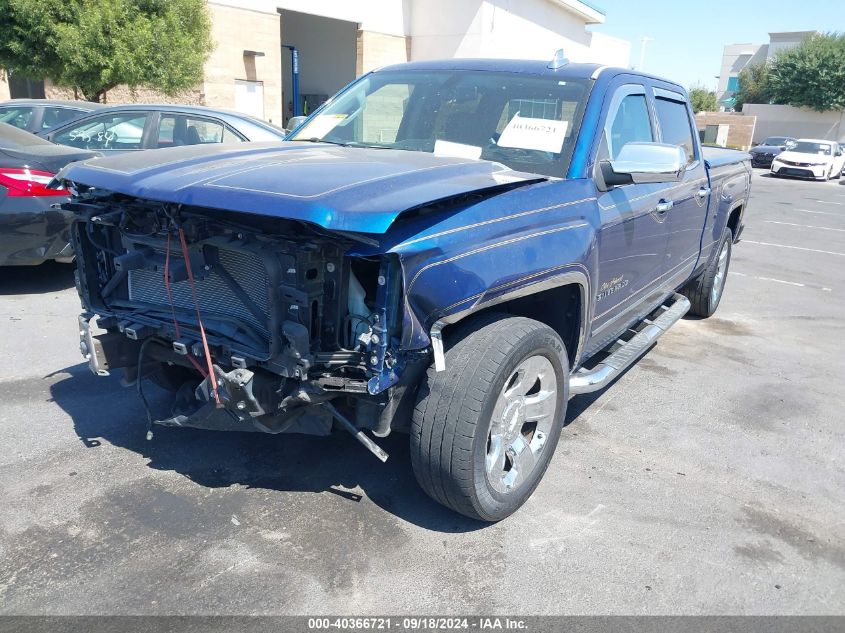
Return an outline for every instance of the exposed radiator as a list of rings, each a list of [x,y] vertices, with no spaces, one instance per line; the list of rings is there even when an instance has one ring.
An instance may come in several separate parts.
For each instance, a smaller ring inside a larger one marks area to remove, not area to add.
[[[204,320],[218,318],[241,322],[249,326],[269,342],[268,274],[260,258],[253,254],[236,250],[219,249],[219,263],[265,316],[260,321],[230,287],[222,276],[213,270],[204,278],[195,280],[199,305]],[[131,301],[162,307],[169,311],[169,304],[162,275],[154,271],[140,270],[130,270],[128,276],[129,297]],[[176,308],[194,310],[194,304],[189,281],[171,283],[173,303]],[[182,260],[171,252],[171,262]]]

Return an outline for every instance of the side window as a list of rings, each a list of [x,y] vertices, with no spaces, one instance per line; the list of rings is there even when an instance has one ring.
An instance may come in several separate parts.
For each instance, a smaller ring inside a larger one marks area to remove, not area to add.
[[[69,121],[84,114],[82,111],[61,107],[46,107],[43,112],[41,127],[44,130],[51,128],[67,121]]]
[[[237,143],[244,142],[244,139],[228,126],[225,126],[223,132],[222,143]]]
[[[21,129],[26,129],[33,114],[33,108],[29,107],[10,107],[0,109],[0,122],[9,124]]]
[[[626,143],[635,142],[651,142],[655,140],[649,116],[646,98],[644,94],[628,94],[620,100],[615,112],[611,114],[605,127],[605,137],[606,149],[603,153],[611,159],[617,158],[622,148]]]
[[[232,142],[231,133],[227,133],[224,125],[220,122],[205,118],[174,114],[164,114],[160,119],[157,143],[158,148],[177,146],[228,142]]]
[[[52,140],[57,143],[85,149],[104,150],[126,150],[141,149],[144,128],[148,115],[143,113],[125,113],[101,115],[69,126],[53,136]]]
[[[662,138],[662,142],[681,146],[686,153],[688,165],[696,160],[695,147],[692,135],[692,129],[686,103],[664,98],[657,96],[655,100],[656,111]]]

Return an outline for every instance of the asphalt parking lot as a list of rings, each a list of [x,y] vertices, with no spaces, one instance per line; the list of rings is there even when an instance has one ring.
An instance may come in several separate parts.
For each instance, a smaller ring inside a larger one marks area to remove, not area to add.
[[[743,241],[736,246],[724,300],[715,318],[682,321],[608,390],[571,401],[558,452],[536,494],[520,512],[496,526],[473,523],[438,506],[419,490],[411,473],[406,436],[392,436],[383,443],[392,458],[382,466],[350,437],[315,438],[157,429],[153,441],[145,442],[143,412],[134,391],[122,389],[117,378],[95,378],[77,351],[76,315],[79,305],[68,266],[0,270],[0,433],[0,612],[8,614],[437,614],[845,614],[845,232],[845,185],[772,179],[756,172]]]

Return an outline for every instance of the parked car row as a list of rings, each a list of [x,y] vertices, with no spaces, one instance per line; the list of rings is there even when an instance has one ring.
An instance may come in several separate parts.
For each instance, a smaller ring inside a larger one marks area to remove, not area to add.
[[[51,129],[63,123],[67,123],[96,110],[106,107],[102,104],[84,101],[71,101],[36,99],[13,99],[0,104],[0,122],[9,124],[26,131],[34,133]]]
[[[0,265],[34,265],[49,260],[68,261],[74,256],[68,235],[70,219],[58,206],[68,198],[64,189],[49,188],[48,184],[60,169],[73,161],[109,154],[192,145],[282,141],[286,135],[283,129],[245,114],[199,106],[156,104],[107,106],[83,101],[29,100],[15,99],[0,104]]]
[[[776,136],[767,138],[749,151],[753,167],[769,168],[772,176],[780,177],[785,176],[819,180],[839,179],[845,170],[845,152],[837,142],[821,139],[799,139],[791,137]]]

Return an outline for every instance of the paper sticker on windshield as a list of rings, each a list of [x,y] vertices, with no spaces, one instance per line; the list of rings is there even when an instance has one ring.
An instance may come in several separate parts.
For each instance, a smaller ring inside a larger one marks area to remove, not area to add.
[[[560,153],[566,134],[568,123],[564,121],[526,117],[521,117],[518,111],[502,132],[497,143],[499,147],[504,147]]]
[[[347,114],[325,114],[318,116],[313,120],[301,131],[297,134],[294,140],[305,140],[313,138],[322,138],[330,132],[346,118]]]
[[[445,156],[462,158],[479,159],[482,153],[482,147],[440,140],[435,140],[434,150],[434,154],[440,156]]]

